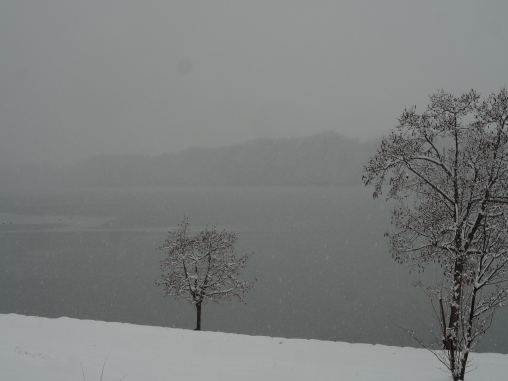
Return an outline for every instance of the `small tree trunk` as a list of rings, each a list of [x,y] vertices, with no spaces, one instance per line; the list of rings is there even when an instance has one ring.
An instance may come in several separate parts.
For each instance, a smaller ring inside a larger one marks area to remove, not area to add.
[[[200,302],[196,304],[196,308],[197,316],[196,326],[195,330],[198,331],[202,330],[201,329],[201,302]]]

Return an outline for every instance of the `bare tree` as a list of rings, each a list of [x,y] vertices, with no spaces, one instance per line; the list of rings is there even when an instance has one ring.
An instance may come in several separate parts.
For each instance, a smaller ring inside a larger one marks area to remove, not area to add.
[[[241,272],[246,266],[248,255],[237,258],[234,251],[234,246],[237,239],[235,234],[224,231],[218,232],[215,226],[205,229],[194,236],[190,236],[189,223],[185,217],[178,228],[169,233],[165,243],[158,249],[166,251],[168,255],[160,261],[163,273],[160,280],[155,283],[163,288],[164,296],[172,296],[177,299],[187,300],[196,307],[197,319],[195,330],[201,330],[201,310],[203,302],[224,299],[230,300],[235,297],[244,302],[243,294],[249,290],[254,281],[246,282],[238,280]]]
[[[463,380],[468,362],[468,357],[489,327],[496,309],[507,301],[508,294],[508,93],[506,88],[482,101],[474,90],[457,97],[441,91],[430,96],[430,103],[424,113],[418,114],[416,108],[406,109],[399,119],[399,124],[382,143],[376,155],[372,157],[365,169],[364,184],[375,184],[374,198],[380,196],[387,182],[388,188],[387,199],[394,200],[395,206],[392,211],[392,220],[395,230],[390,239],[390,251],[397,262],[422,269],[435,264],[442,277],[440,284],[425,285],[425,290],[431,298],[441,329],[435,345],[430,348],[451,373],[454,380]]]

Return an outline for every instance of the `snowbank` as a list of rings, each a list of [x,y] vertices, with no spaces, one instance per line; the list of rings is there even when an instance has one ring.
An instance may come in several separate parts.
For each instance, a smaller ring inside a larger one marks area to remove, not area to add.
[[[198,332],[176,329],[64,318],[51,319],[10,314],[0,315],[0,379],[5,380],[30,381],[83,380],[82,366],[86,381],[99,381],[105,359],[103,381],[136,380],[205,380],[209,381],[246,380],[287,380],[408,381],[443,381],[451,379],[432,354],[422,349],[391,347],[387,346],[308,340],[261,337],[211,332]],[[472,359],[477,369],[465,377],[467,381],[496,381],[508,379],[508,356],[499,354],[473,354]]]

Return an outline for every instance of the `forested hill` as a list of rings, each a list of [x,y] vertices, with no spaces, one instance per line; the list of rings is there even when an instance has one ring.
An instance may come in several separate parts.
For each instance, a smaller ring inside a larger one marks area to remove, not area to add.
[[[102,155],[86,159],[61,171],[57,179],[54,172],[49,179],[56,185],[73,186],[107,187],[189,185],[233,186],[282,185],[339,185],[361,183],[362,170],[368,159],[375,151],[378,143],[370,142],[361,142],[357,139],[348,138],[334,132],[326,132],[302,138],[278,139],[260,139],[225,147],[215,148],[194,147],[175,153],[154,156],[134,155]]]
[[[352,184],[361,182],[362,169],[369,157],[375,152],[376,143],[363,143],[354,139],[350,139],[333,132],[327,132],[309,137],[286,139],[260,139],[222,148],[190,148],[177,153],[155,156],[121,155],[112,155],[92,157],[73,167],[70,174],[73,183],[92,186],[126,186],[145,185],[149,186],[182,185],[244,186],[259,185],[321,185]]]

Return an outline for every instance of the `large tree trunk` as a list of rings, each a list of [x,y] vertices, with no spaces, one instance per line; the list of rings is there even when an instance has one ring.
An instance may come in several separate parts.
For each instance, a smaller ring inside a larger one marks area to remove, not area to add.
[[[459,378],[460,380],[464,380],[467,364],[468,358],[473,340],[472,336],[473,334],[474,313],[476,302],[476,295],[479,290],[475,287],[473,290],[472,295],[471,302],[469,307],[470,311],[469,311],[467,332],[466,341],[465,346],[466,344],[466,351],[463,353],[460,366],[461,366]]]
[[[196,309],[197,315],[196,326],[195,330],[198,331],[202,330],[201,329],[201,302],[200,302],[196,304]]]
[[[449,320],[447,341],[445,349],[449,352],[450,368],[454,381],[460,379],[456,376],[458,367],[457,357],[459,349],[459,325],[461,316],[462,288],[464,266],[462,258],[458,258],[455,263],[452,293],[452,297],[450,309],[450,318]]]

